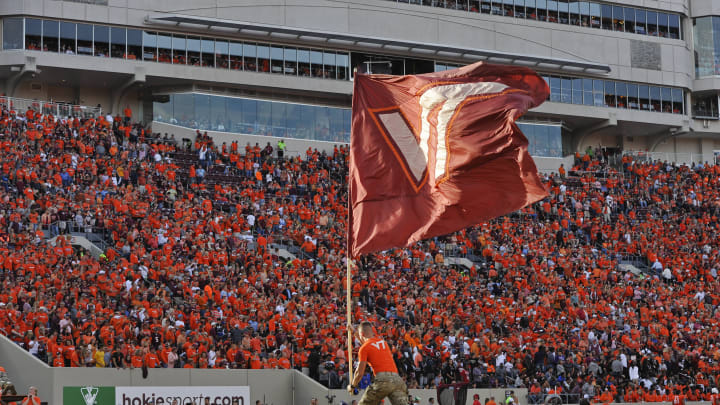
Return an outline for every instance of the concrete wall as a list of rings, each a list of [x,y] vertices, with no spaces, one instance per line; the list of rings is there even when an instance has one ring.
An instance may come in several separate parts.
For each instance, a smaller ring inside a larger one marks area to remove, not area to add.
[[[309,404],[312,398],[318,398],[320,404],[331,404],[329,398],[333,398],[333,404],[360,398],[359,396],[351,396],[344,390],[330,390],[296,370],[212,370],[190,369],[150,369],[147,378],[143,378],[141,369],[83,368],[51,368],[35,358],[4,336],[0,336],[0,364],[6,368],[8,374],[20,393],[26,393],[29,386],[33,385],[39,388],[40,397],[54,405],[62,405],[62,391],[65,386],[185,386],[249,386],[252,405],[257,399],[268,405]],[[491,390],[468,390],[468,404],[472,404],[472,395],[476,393],[482,398],[493,396],[498,400],[504,399],[505,388]],[[411,395],[420,397],[424,404],[431,397],[436,398],[436,390],[410,390]],[[526,404],[527,389],[513,389],[520,400],[520,405]]]

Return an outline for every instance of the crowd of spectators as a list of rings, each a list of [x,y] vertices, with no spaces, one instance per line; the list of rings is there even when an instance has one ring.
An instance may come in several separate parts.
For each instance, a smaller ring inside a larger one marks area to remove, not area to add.
[[[199,132],[191,151],[132,122],[132,112],[94,119],[58,118],[31,111],[15,112],[3,106],[0,122],[0,332],[42,360],[56,367],[299,368],[332,389],[347,384],[345,328],[345,246],[347,149],[338,145],[331,154],[309,149],[303,156],[278,158],[272,145],[217,145]],[[364,256],[358,262],[353,275],[353,318],[373,320],[395,351],[397,363],[410,388],[434,387],[440,383],[464,381],[475,387],[528,387],[530,403],[543,402],[550,394],[572,403],[583,397],[605,402],[659,401],[679,392],[689,399],[709,399],[720,382],[718,247],[720,166],[697,164],[691,167],[658,162],[639,163],[623,157],[622,167],[612,168],[602,154],[589,149],[570,169],[542,177],[551,195],[542,202],[485,224],[405,248]],[[71,230],[101,236],[104,252],[98,257],[70,244]],[[294,247],[296,259],[282,259],[275,242]],[[445,264],[450,256],[471,258],[472,268]],[[630,262],[640,267],[639,273],[618,265]]]

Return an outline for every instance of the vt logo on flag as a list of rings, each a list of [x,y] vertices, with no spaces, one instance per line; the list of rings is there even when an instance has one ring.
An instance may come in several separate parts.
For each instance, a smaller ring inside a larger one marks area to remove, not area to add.
[[[529,69],[497,66],[478,63],[457,70],[414,76],[356,76],[354,83],[353,118],[350,157],[351,224],[348,241],[353,255],[410,244],[422,239],[455,231],[491,218],[514,211],[543,198],[546,193],[538,177],[536,168],[527,151],[527,141],[515,124],[515,120],[529,109],[541,104],[548,96],[549,90],[543,79]]]

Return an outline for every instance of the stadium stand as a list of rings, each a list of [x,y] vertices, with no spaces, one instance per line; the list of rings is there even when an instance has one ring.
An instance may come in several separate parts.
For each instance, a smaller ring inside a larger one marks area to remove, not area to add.
[[[344,257],[346,205],[347,148],[339,145],[331,155],[308,149],[304,156],[279,158],[271,145],[216,145],[200,132],[190,149],[119,117],[58,118],[32,110],[14,111],[3,105],[0,123],[2,223],[1,250],[0,332],[48,364],[59,367],[299,368],[331,389],[347,384],[344,308]],[[486,224],[414,246],[362,257],[353,279],[354,319],[383,320],[382,332],[396,349],[396,363],[412,389],[466,381],[473,387],[529,387],[529,403],[554,402],[576,403],[583,397],[602,402],[668,401],[677,393],[690,401],[716,399],[720,373],[718,333],[718,227],[720,167],[702,164],[689,167],[660,162],[639,163],[626,156],[615,168],[600,151],[587,150],[567,173],[543,176],[551,196],[540,203]],[[85,236],[102,250],[98,257],[71,244],[73,235]],[[444,263],[459,256],[473,262],[469,268]],[[296,257],[286,261],[277,254],[280,245]],[[621,272],[619,265],[632,265],[638,272]]]

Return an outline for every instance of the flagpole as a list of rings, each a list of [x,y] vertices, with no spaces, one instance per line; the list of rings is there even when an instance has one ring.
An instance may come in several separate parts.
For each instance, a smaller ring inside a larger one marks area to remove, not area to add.
[[[349,376],[349,384],[352,384],[354,372],[353,371],[353,358],[352,354],[353,348],[353,335],[351,325],[352,327],[351,292],[351,277],[352,277],[350,256],[348,250],[348,254],[346,256],[346,263],[347,293],[346,297],[347,301],[346,303],[347,311],[347,321],[348,329],[347,333],[348,339],[348,354]]]

